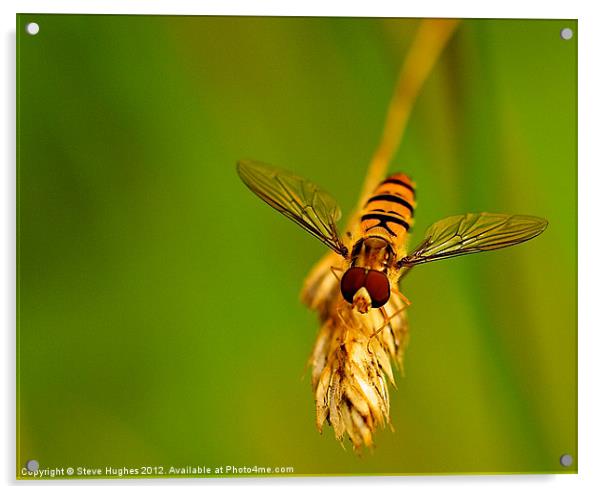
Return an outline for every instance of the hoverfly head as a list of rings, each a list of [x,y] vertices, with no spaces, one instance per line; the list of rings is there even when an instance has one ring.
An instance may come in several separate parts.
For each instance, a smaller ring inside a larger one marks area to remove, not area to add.
[[[341,280],[341,292],[345,300],[361,313],[366,313],[371,308],[380,308],[388,302],[390,295],[390,288],[389,281],[385,273],[375,270],[371,270],[361,267],[352,267],[346,271]]]

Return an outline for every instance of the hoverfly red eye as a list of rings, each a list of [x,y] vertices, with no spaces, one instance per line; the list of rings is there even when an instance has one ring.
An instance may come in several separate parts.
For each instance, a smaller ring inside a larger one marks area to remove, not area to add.
[[[341,280],[341,292],[345,300],[349,303],[353,303],[353,298],[355,294],[364,284],[366,276],[366,271],[364,268],[356,267],[352,267],[346,271]]]
[[[370,296],[372,303],[372,308],[378,308],[386,304],[390,297],[390,288],[388,279],[386,275],[380,271],[370,270],[367,274],[364,281],[364,285]]]

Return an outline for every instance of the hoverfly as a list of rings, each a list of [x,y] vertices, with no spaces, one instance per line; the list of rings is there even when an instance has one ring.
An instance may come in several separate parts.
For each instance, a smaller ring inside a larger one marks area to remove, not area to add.
[[[457,256],[509,247],[531,239],[543,232],[547,226],[547,220],[533,216],[485,213],[470,213],[445,218],[428,227],[424,239],[411,253],[407,253],[408,232],[412,226],[415,206],[415,185],[406,174],[396,173],[384,179],[365,203],[354,228],[343,238],[338,232],[336,225],[341,216],[341,211],[334,198],[312,182],[284,170],[257,161],[241,160],[237,167],[241,179],[252,191],[272,207],[298,224],[325,244],[344,260],[344,273],[339,279],[342,298],[357,312],[365,314],[374,309],[384,310],[393,290],[409,305],[408,301],[397,288],[400,279],[416,265]],[[387,321],[392,317],[383,312],[383,316]]]

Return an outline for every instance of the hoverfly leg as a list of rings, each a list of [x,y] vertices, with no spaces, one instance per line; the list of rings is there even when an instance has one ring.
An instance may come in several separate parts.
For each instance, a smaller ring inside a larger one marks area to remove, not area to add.
[[[349,327],[350,323],[346,320],[343,314],[343,309],[345,308],[345,304],[344,302],[338,304],[336,309],[338,317],[339,317],[345,327]]]
[[[405,305],[405,307],[404,308],[409,306],[412,304],[411,303],[399,289],[395,287],[392,287],[391,291],[396,294],[401,298]]]
[[[384,324],[371,335],[368,341],[367,348],[370,354],[372,353],[370,349],[370,345],[372,338],[376,336],[386,328],[395,317],[406,309],[410,304],[408,300],[408,304],[403,306],[403,307],[396,311],[390,316],[388,316],[383,306],[379,310],[383,316]]]
[[[344,330],[343,336],[341,342],[342,342],[346,341],[349,328],[353,326],[348,320],[346,320],[343,314],[343,309],[345,308],[346,302],[342,301],[343,303],[338,304],[336,309],[338,317],[339,317],[343,324]]]
[[[334,266],[330,266],[330,269],[334,277],[335,277],[340,283],[341,279],[336,273],[336,271],[341,272],[345,271],[341,268],[338,268]]]

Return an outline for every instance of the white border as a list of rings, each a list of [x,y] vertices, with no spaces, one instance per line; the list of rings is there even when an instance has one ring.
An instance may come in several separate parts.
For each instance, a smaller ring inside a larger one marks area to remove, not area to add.
[[[354,477],[283,479],[222,479],[162,481],[101,481],[94,484],[106,488],[166,489],[171,485],[205,490],[243,488],[252,492],[277,491],[305,492],[318,488],[326,490],[342,488],[350,492],[368,491],[373,489],[416,490],[431,492],[444,490],[448,493],[527,491],[566,492],[602,491],[601,422],[602,413],[599,378],[602,374],[602,326],[596,312],[597,284],[602,278],[600,269],[602,256],[598,252],[602,242],[596,242],[602,230],[602,216],[600,206],[602,160],[600,126],[596,125],[602,115],[601,97],[602,85],[600,62],[601,20],[593,0],[547,1],[504,0],[495,3],[464,0],[415,1],[359,0],[334,1],[308,0],[301,2],[242,0],[197,1],[87,0],[22,1],[4,0],[0,3],[3,38],[1,90],[3,114],[0,136],[3,161],[0,230],[3,235],[0,260],[2,275],[0,303],[4,322],[2,400],[7,405],[0,407],[5,443],[0,450],[3,480],[15,489],[14,377],[15,313],[15,84],[15,13],[20,12],[64,13],[274,15],[403,17],[578,18],[579,62],[579,323],[579,475],[525,476],[362,478]],[[84,487],[84,482],[46,482],[43,489],[62,490],[67,486]],[[42,487],[40,483],[33,485],[21,482],[17,487],[25,490]]]

